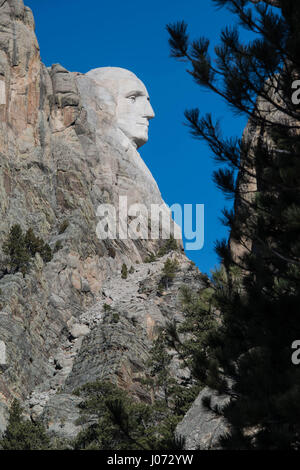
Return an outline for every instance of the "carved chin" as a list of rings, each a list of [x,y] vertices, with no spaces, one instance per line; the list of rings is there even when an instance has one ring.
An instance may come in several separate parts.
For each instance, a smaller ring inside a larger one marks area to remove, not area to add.
[[[148,135],[144,135],[143,137],[137,137],[133,138],[133,140],[136,146],[136,148],[140,148],[142,146],[146,143],[147,143],[148,139]]]
[[[139,129],[139,133],[138,130],[133,137],[133,139],[132,139],[135,143],[137,147],[138,148],[145,144],[148,140],[148,127],[146,127],[142,129]]]
[[[122,129],[121,128],[122,131],[137,149],[144,145],[148,140],[148,129],[147,129],[142,132],[136,132],[133,136],[133,134]]]

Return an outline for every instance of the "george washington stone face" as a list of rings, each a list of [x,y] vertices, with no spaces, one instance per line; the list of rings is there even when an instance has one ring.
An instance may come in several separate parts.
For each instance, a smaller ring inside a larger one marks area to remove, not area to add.
[[[149,120],[155,116],[146,87],[133,73],[125,69],[114,67],[104,67],[89,71],[86,75],[94,80],[100,86],[108,91],[112,96],[115,102],[115,124],[127,137],[137,149],[144,145],[148,140],[148,134]]]

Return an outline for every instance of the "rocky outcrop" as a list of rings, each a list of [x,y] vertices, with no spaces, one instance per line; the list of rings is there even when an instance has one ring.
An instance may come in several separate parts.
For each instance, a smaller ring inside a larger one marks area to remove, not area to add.
[[[221,408],[228,403],[228,396],[220,396],[206,387],[206,388],[201,391],[182,421],[177,425],[176,432],[177,437],[185,438],[185,448],[188,450],[215,450],[220,449],[218,441],[221,436],[225,435],[229,430],[225,420],[221,417],[216,415],[213,411],[208,410],[203,404],[203,399],[210,396],[210,406],[213,408],[217,406]]]
[[[237,190],[234,203],[234,223],[230,235],[230,246],[233,257],[238,263],[243,264],[242,257],[251,251],[260,250],[259,246],[260,244],[251,239],[247,227],[255,224],[256,217],[255,212],[251,206],[252,201],[259,192],[265,192],[269,190],[266,180],[263,175],[263,171],[262,164],[256,156],[258,146],[262,143],[268,150],[276,158],[274,150],[279,151],[272,135],[272,124],[280,124],[290,127],[289,134],[293,136],[298,133],[299,123],[296,119],[295,115],[289,104],[291,96],[285,97],[282,93],[278,93],[278,89],[284,90],[283,83],[288,75],[298,78],[294,71],[284,71],[282,76],[279,75],[266,81],[262,95],[257,98],[256,105],[256,112],[249,120],[243,134],[243,150],[241,154],[240,168],[237,179]]]
[[[0,274],[0,339],[5,346],[5,364],[0,365],[0,430],[4,429],[8,406],[15,396],[23,401],[32,417],[43,416],[51,431],[74,437],[76,433],[77,399],[72,393],[80,385],[98,378],[109,378],[139,398],[147,401],[151,400],[140,384],[151,342],[157,333],[157,328],[171,318],[182,319],[178,302],[178,287],[186,281],[197,289],[201,289],[201,281],[196,278],[197,271],[179,250],[172,254],[179,259],[179,270],[171,287],[164,293],[156,291],[165,257],[153,263],[144,263],[146,256],[157,251],[163,240],[99,240],[96,233],[97,219],[96,211],[99,204],[110,203],[117,207],[119,195],[127,195],[129,204],[142,202],[148,207],[153,203],[165,206],[156,183],[137,151],[124,140],[113,126],[102,95],[96,94],[89,76],[69,72],[58,63],[47,69],[41,62],[32,13],[20,0],[1,0],[0,8],[0,247],[6,238],[12,225],[18,223],[24,231],[31,227],[54,250],[52,261],[45,263],[37,253],[26,276],[4,269]],[[122,263],[134,268],[126,281],[120,277]],[[180,381],[186,373],[179,369],[174,356],[174,374]],[[112,312],[105,310],[104,304],[111,305]],[[0,261],[4,266],[6,261],[2,252]]]
[[[179,291],[182,284],[187,284],[196,291],[205,287],[198,275],[198,270],[182,254],[174,252],[152,263],[139,264],[134,266],[127,279],[122,279],[120,274],[107,279],[102,287],[102,299],[81,315],[76,326],[76,335],[70,337],[50,359],[52,366],[52,374],[37,387],[26,402],[33,420],[40,416],[47,423],[51,423],[50,430],[59,429],[62,437],[66,437],[66,427],[59,427],[58,423],[61,418],[59,413],[61,394],[67,399],[73,411],[69,415],[69,426],[75,426],[78,416],[77,397],[72,394],[84,384],[98,380],[109,380],[127,391],[138,400],[151,403],[154,396],[143,384],[143,380],[149,377],[147,362],[152,343],[159,333],[159,327],[165,326],[166,322],[175,320],[178,324],[183,321]],[[179,261],[180,268],[169,288],[163,292],[158,288],[164,263],[168,257],[175,258]],[[170,366],[173,377],[180,383],[188,383],[190,375],[188,370],[182,368],[175,352]]]

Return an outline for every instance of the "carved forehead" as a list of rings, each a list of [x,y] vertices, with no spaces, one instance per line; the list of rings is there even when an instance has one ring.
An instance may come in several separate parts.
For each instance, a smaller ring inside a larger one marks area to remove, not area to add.
[[[144,94],[148,95],[146,88],[142,81],[138,79],[136,75],[128,70],[122,68],[114,67],[104,67],[100,68],[94,69],[85,74],[97,82],[101,86],[109,90],[116,98],[120,95],[126,94],[135,91],[139,91]]]

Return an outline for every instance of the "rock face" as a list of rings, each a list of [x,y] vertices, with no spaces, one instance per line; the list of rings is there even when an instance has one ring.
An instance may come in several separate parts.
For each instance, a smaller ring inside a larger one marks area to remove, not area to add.
[[[249,120],[243,134],[243,143],[246,150],[242,157],[240,169],[237,180],[237,192],[234,203],[234,218],[235,222],[230,235],[230,246],[233,257],[239,263],[243,264],[242,258],[246,253],[260,249],[257,243],[255,244],[252,239],[244,234],[248,234],[247,225],[251,226],[251,221],[255,222],[255,214],[249,205],[258,191],[264,191],[265,185],[262,175],[262,171],[255,156],[259,143],[263,142],[270,152],[276,147],[274,140],[268,127],[261,124],[261,122],[253,116]],[[270,123],[278,123],[285,124],[291,128],[290,131],[291,136],[298,131],[292,129],[294,125],[296,130],[299,126],[299,122],[288,113],[286,101],[277,91],[282,85],[277,83],[284,78],[278,76],[266,82],[264,93],[270,97],[270,101],[264,97],[258,96],[256,104],[257,110],[257,114],[264,118]],[[235,226],[237,227],[238,237],[235,239]],[[291,76],[298,78],[291,70]],[[241,231],[244,235],[239,239]]]
[[[178,258],[179,268],[172,286],[164,294],[156,291],[165,257],[153,263],[144,263],[146,256],[157,251],[163,240],[128,239],[99,240],[96,231],[98,220],[96,213],[99,205],[108,203],[118,208],[119,196],[127,195],[129,204],[142,203],[148,208],[154,203],[162,206],[165,216],[170,218],[170,214],[162,199],[156,183],[130,139],[115,126],[107,104],[109,100],[105,89],[98,86],[89,74],[70,73],[58,63],[47,69],[41,62],[32,13],[20,0],[0,0],[0,247],[6,238],[12,225],[18,223],[24,231],[31,227],[55,251],[52,260],[46,263],[36,253],[30,272],[25,275],[7,270],[0,273],[0,325],[1,361],[5,355],[5,363],[0,364],[0,430],[4,429],[8,405],[14,397],[26,402],[32,418],[43,415],[52,430],[73,437],[76,433],[77,399],[72,393],[75,388],[97,378],[108,378],[143,400],[151,400],[141,386],[145,362],[158,326],[173,318],[182,319],[178,302],[178,287],[186,281],[196,289],[201,288],[201,281],[197,280],[197,269],[192,267],[180,248],[171,255]],[[123,263],[134,271],[125,279],[120,278]],[[174,356],[174,376],[183,381],[185,372],[179,370]],[[6,262],[2,252],[1,265]]]
[[[103,283],[102,298],[79,318],[80,323],[87,327],[89,332],[84,336],[77,338],[71,337],[61,347],[53,358],[53,374],[36,388],[34,393],[27,401],[32,417],[42,416],[45,423],[51,423],[50,431],[56,430],[62,437],[74,437],[73,433],[76,428],[76,420],[78,416],[77,399],[73,392],[85,383],[107,379],[124,389],[139,400],[150,403],[154,397],[143,385],[143,379],[149,377],[146,365],[153,339],[157,337],[159,327],[165,325],[166,321],[174,320],[180,323],[183,319],[179,295],[179,287],[186,283],[196,290],[205,287],[197,276],[198,272],[182,254],[173,252],[152,263],[134,265],[134,271],[124,280],[120,275],[109,278]],[[169,257],[178,259],[180,268],[168,290],[161,292],[158,287],[164,262]],[[185,383],[189,378],[189,371],[181,368],[177,357],[174,353],[171,365],[171,373],[178,383]],[[61,418],[59,404],[62,399],[67,400],[70,412],[68,416],[68,429],[57,424]]]
[[[191,407],[186,414],[184,418],[178,425],[176,429],[176,435],[185,438],[185,448],[189,450],[218,450],[218,439],[229,431],[226,423],[222,418],[218,417],[212,412],[206,409],[203,405],[202,400],[208,395],[211,399],[211,407],[219,406],[222,407],[228,402],[228,397],[224,396],[219,396],[207,387],[201,391]]]
[[[84,83],[88,77],[91,81],[89,85],[89,89],[96,90],[96,103],[100,96],[103,104],[102,112],[104,107],[108,115],[112,116],[112,124],[132,143],[135,148],[139,148],[148,141],[148,134],[149,120],[155,116],[146,87],[131,71],[117,67],[102,67],[89,71],[85,76]],[[98,110],[94,108],[96,115]]]

